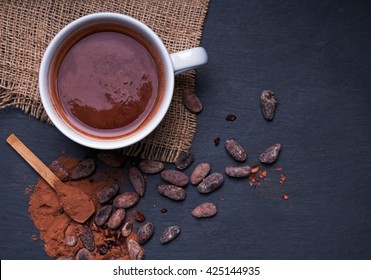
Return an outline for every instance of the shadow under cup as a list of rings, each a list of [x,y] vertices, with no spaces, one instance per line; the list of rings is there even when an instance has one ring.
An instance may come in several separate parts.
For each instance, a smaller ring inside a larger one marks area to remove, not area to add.
[[[52,105],[60,120],[78,135],[97,141],[127,139],[144,129],[156,116],[159,110],[163,110],[167,82],[166,71],[163,61],[165,56],[152,41],[133,28],[120,23],[110,22],[94,22],[75,29],[58,47],[49,67],[49,92]],[[149,129],[154,130],[154,126]],[[140,139],[131,141],[135,142]]]

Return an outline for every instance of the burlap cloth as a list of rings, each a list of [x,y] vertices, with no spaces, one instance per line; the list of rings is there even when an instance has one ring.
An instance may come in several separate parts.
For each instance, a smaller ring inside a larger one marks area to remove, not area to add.
[[[48,0],[0,0],[0,48],[1,52],[0,63],[0,110],[13,105],[40,120],[49,121],[41,103],[38,86],[38,71],[42,56],[48,44],[58,31],[71,21],[87,14],[98,12],[115,12],[129,15],[147,24],[160,36],[170,53],[198,46],[200,41],[204,21],[208,6],[210,0],[114,0],[110,1],[92,0]],[[189,149],[193,140],[196,129],[197,121],[196,116],[188,111],[183,105],[181,96],[184,91],[195,87],[195,70],[177,76],[173,100],[168,113],[159,127],[142,142],[124,149],[124,153],[128,155],[170,162],[174,162],[179,153]]]

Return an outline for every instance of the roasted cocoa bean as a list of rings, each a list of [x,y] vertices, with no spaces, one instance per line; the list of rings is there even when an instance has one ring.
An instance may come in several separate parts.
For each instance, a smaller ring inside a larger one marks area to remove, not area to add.
[[[265,90],[261,93],[260,100],[260,105],[262,113],[265,119],[270,120],[272,120],[273,119],[277,103],[274,92],[269,90]]]
[[[75,260],[87,260],[91,259],[91,254],[86,248],[82,248],[76,253],[75,258]]]
[[[109,219],[107,224],[108,228],[112,229],[116,229],[117,228],[121,225],[125,218],[126,212],[123,208],[119,208],[115,210],[114,210],[110,218]]]
[[[121,234],[125,237],[129,236],[131,234],[133,227],[133,221],[130,219],[128,219],[124,224],[121,231]]]
[[[206,163],[201,163],[196,166],[196,167],[192,172],[190,180],[191,184],[196,185],[200,183],[209,173],[211,168],[210,164]]]
[[[251,167],[246,165],[244,166],[228,166],[225,168],[225,172],[228,176],[233,177],[239,178],[248,177],[251,171]]]
[[[229,121],[235,121],[237,119],[236,115],[232,114],[228,114],[230,115],[227,115],[226,120]]]
[[[78,240],[78,238],[76,234],[76,226],[72,224],[71,224],[66,228],[65,233],[65,241],[66,245],[72,247],[76,245]]]
[[[189,182],[189,177],[182,172],[177,170],[165,170],[161,172],[161,178],[167,182],[167,183],[181,187],[185,187]]]
[[[119,191],[119,185],[115,184],[111,184],[113,185],[109,185],[101,189],[97,194],[97,201],[101,204],[103,204],[109,201],[114,198]]]
[[[177,169],[182,170],[186,169],[188,166],[192,164],[194,160],[194,156],[192,153],[183,151],[182,150],[176,160],[175,165]]]
[[[97,246],[97,251],[100,255],[104,255],[108,252],[108,248],[104,245],[101,245]]]
[[[198,186],[197,189],[200,193],[209,193],[215,190],[221,186],[223,184],[224,178],[222,174],[216,172],[209,175],[204,179],[202,181]]]
[[[136,192],[125,192],[116,196],[114,200],[113,201],[113,206],[117,208],[129,208],[133,206],[138,202],[140,197],[139,196]]]
[[[169,242],[176,238],[180,233],[181,231],[180,227],[176,225],[166,228],[162,233],[160,239],[160,243],[164,244]]]
[[[162,185],[158,186],[158,192],[162,195],[173,200],[180,201],[185,199],[186,197],[186,192],[183,188],[175,186],[176,185]]]
[[[131,239],[127,239],[127,247],[129,255],[131,260],[143,260],[144,258],[144,250],[135,240]]]
[[[193,216],[197,218],[205,218],[214,216],[217,212],[217,208],[216,208],[215,204],[209,202],[205,202],[193,209],[192,213],[192,217]]]
[[[138,195],[142,197],[144,194],[146,186],[146,182],[144,177],[140,171],[137,167],[131,167],[129,171],[129,178],[131,183],[134,188],[134,189],[138,194]]]
[[[185,90],[182,95],[182,100],[184,105],[189,111],[193,113],[197,113],[201,112],[203,107],[201,101],[198,97],[194,92],[193,90]]]
[[[52,163],[49,167],[52,172],[63,182],[68,181],[69,177],[69,174],[67,170],[61,166],[61,164],[56,160],[52,162]]]
[[[147,160],[142,160],[139,164],[139,169],[143,172],[147,174],[155,174],[163,170],[165,166],[164,163],[160,162],[161,161]]]
[[[108,151],[101,151],[103,152],[99,152],[97,156],[102,162],[108,166],[113,167],[117,167],[115,168],[122,167],[125,163],[125,158],[122,154],[118,152]]]
[[[231,139],[232,140],[226,140],[225,144],[225,148],[232,158],[233,158],[237,161],[242,162],[246,160],[247,156],[247,154],[244,148],[236,141]]]
[[[147,222],[138,229],[138,240],[139,244],[143,244],[147,242],[152,236],[154,231],[154,226],[152,223],[148,222]]]
[[[107,222],[110,217],[112,213],[112,205],[106,205],[99,209],[96,214],[94,220],[96,225],[100,227],[101,227]]]
[[[259,158],[261,162],[266,164],[270,164],[276,161],[280,152],[281,148],[281,144],[274,144],[262,153]]]
[[[75,167],[70,176],[70,179],[73,180],[77,180],[89,177],[90,176],[95,172],[96,165],[94,160],[89,158],[83,160]]]
[[[80,237],[81,240],[87,250],[92,251],[93,251],[95,246],[94,237],[92,232],[90,228],[85,224],[83,226],[83,233]]]

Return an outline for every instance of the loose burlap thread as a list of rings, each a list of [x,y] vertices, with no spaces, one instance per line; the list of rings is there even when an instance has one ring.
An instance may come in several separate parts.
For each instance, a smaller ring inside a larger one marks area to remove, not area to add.
[[[38,86],[38,72],[42,56],[49,43],[59,30],[72,21],[87,14],[98,12],[114,12],[129,15],[143,22],[153,29],[163,41],[169,52],[171,53],[194,47],[199,46],[205,17],[208,8],[209,0],[167,0],[122,0],[110,1],[88,0],[4,0],[0,12],[0,49],[1,53],[0,66],[0,110],[12,106],[18,108],[42,121],[49,121],[41,102]],[[123,149],[123,153],[129,156],[138,156],[142,158],[174,162],[181,151],[188,151],[193,140],[197,125],[197,119],[195,115],[187,110],[182,103],[182,93],[186,90],[195,90],[195,70],[176,76],[173,100],[166,116],[158,128],[142,141],[129,147]]]

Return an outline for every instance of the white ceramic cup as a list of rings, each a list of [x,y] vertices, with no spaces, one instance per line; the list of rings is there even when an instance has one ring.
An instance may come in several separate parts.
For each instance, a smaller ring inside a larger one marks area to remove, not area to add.
[[[161,40],[150,28],[143,23],[133,18],[126,15],[114,13],[97,13],[82,17],[72,22],[62,29],[53,39],[48,46],[45,52],[40,66],[39,77],[39,87],[42,103],[48,116],[53,123],[65,136],[78,143],[85,146],[98,149],[115,149],[125,147],[133,144],[141,140],[150,134],[160,123],[166,114],[170,105],[173,96],[175,75],[198,67],[206,63],[208,59],[207,54],[204,48],[198,47],[170,54]],[[112,138],[102,138],[86,135],[66,122],[56,108],[55,100],[51,96],[51,70],[53,61],[59,50],[64,43],[71,35],[92,24],[118,24],[131,29],[142,35],[155,49],[162,62],[166,84],[161,103],[150,119],[139,129],[132,133]]]

